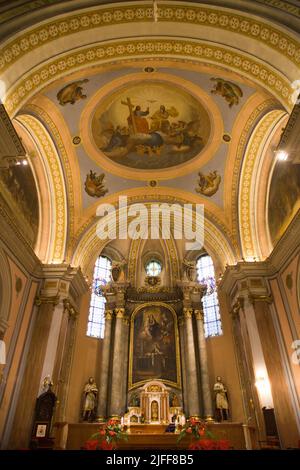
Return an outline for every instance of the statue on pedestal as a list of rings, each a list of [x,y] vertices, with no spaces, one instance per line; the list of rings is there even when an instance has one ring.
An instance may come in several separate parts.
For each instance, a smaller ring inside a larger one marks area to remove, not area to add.
[[[215,406],[217,413],[217,420],[219,421],[228,420],[229,414],[229,408],[227,390],[220,376],[218,376],[214,385],[215,401]]]
[[[97,386],[93,377],[90,377],[84,388],[83,407],[82,413],[83,421],[87,421],[92,422],[95,420],[96,416],[97,402],[98,390]]]

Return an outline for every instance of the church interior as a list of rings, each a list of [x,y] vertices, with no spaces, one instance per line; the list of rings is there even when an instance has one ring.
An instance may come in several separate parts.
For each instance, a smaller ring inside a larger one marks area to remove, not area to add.
[[[231,449],[295,449],[300,447],[300,6],[298,0],[206,0],[196,1],[14,0],[0,4],[0,448],[13,450],[45,447],[62,450],[82,449],[90,436],[113,420],[128,436],[118,444],[120,449],[169,449],[187,446],[187,435],[178,445],[178,436],[192,420],[199,420],[219,439],[228,440]]]

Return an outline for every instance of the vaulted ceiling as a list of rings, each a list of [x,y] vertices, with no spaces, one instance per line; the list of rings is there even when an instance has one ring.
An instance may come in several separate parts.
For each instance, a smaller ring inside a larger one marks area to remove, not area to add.
[[[300,11],[295,2],[249,1],[196,2],[166,1],[100,2],[89,1],[65,1],[15,2],[0,7],[2,41],[0,59],[2,99],[26,150],[39,193],[39,234],[35,247],[36,253],[44,262],[70,262],[87,270],[105,244],[95,236],[96,210],[99,203],[117,204],[119,195],[127,195],[129,203],[154,201],[205,204],[205,247],[213,256],[221,269],[242,259],[263,259],[269,254],[278,234],[270,234],[267,215],[268,190],[275,165],[274,151],[293,106],[293,84],[299,78],[300,46],[299,37]]]

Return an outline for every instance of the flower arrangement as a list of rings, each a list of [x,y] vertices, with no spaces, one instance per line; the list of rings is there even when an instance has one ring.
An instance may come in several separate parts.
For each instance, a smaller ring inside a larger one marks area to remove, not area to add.
[[[110,419],[104,426],[100,428],[98,432],[93,434],[86,442],[84,446],[84,450],[113,450],[117,448],[117,442],[123,439],[127,440],[127,435],[123,427],[120,423],[118,419]]]
[[[180,442],[185,436],[190,436],[190,440],[189,449],[194,450],[229,450],[229,441],[224,439],[225,440],[217,440],[212,433],[208,430],[207,425],[205,421],[199,418],[195,418],[191,417],[186,423],[182,429],[179,435],[177,442]]]

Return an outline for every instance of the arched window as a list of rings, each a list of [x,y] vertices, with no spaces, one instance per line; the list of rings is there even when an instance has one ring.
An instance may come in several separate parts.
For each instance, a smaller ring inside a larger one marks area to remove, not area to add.
[[[92,337],[101,338],[105,337],[104,336],[105,318],[104,313],[106,300],[102,293],[101,286],[107,284],[111,279],[111,272],[112,264],[110,259],[104,256],[99,256],[96,261],[94,270],[93,279],[92,291],[90,304],[89,311],[88,323],[87,328],[87,335]]]
[[[146,265],[146,272],[148,276],[157,276],[161,273],[162,269],[162,265],[158,260],[154,259],[151,259]]]
[[[221,322],[218,298],[216,287],[216,283],[213,262],[210,256],[206,255],[198,257],[197,264],[197,275],[198,281],[202,284],[206,284],[207,288],[207,294],[203,298],[204,321],[205,335],[206,337],[213,336],[217,336],[222,334],[222,326]]]

